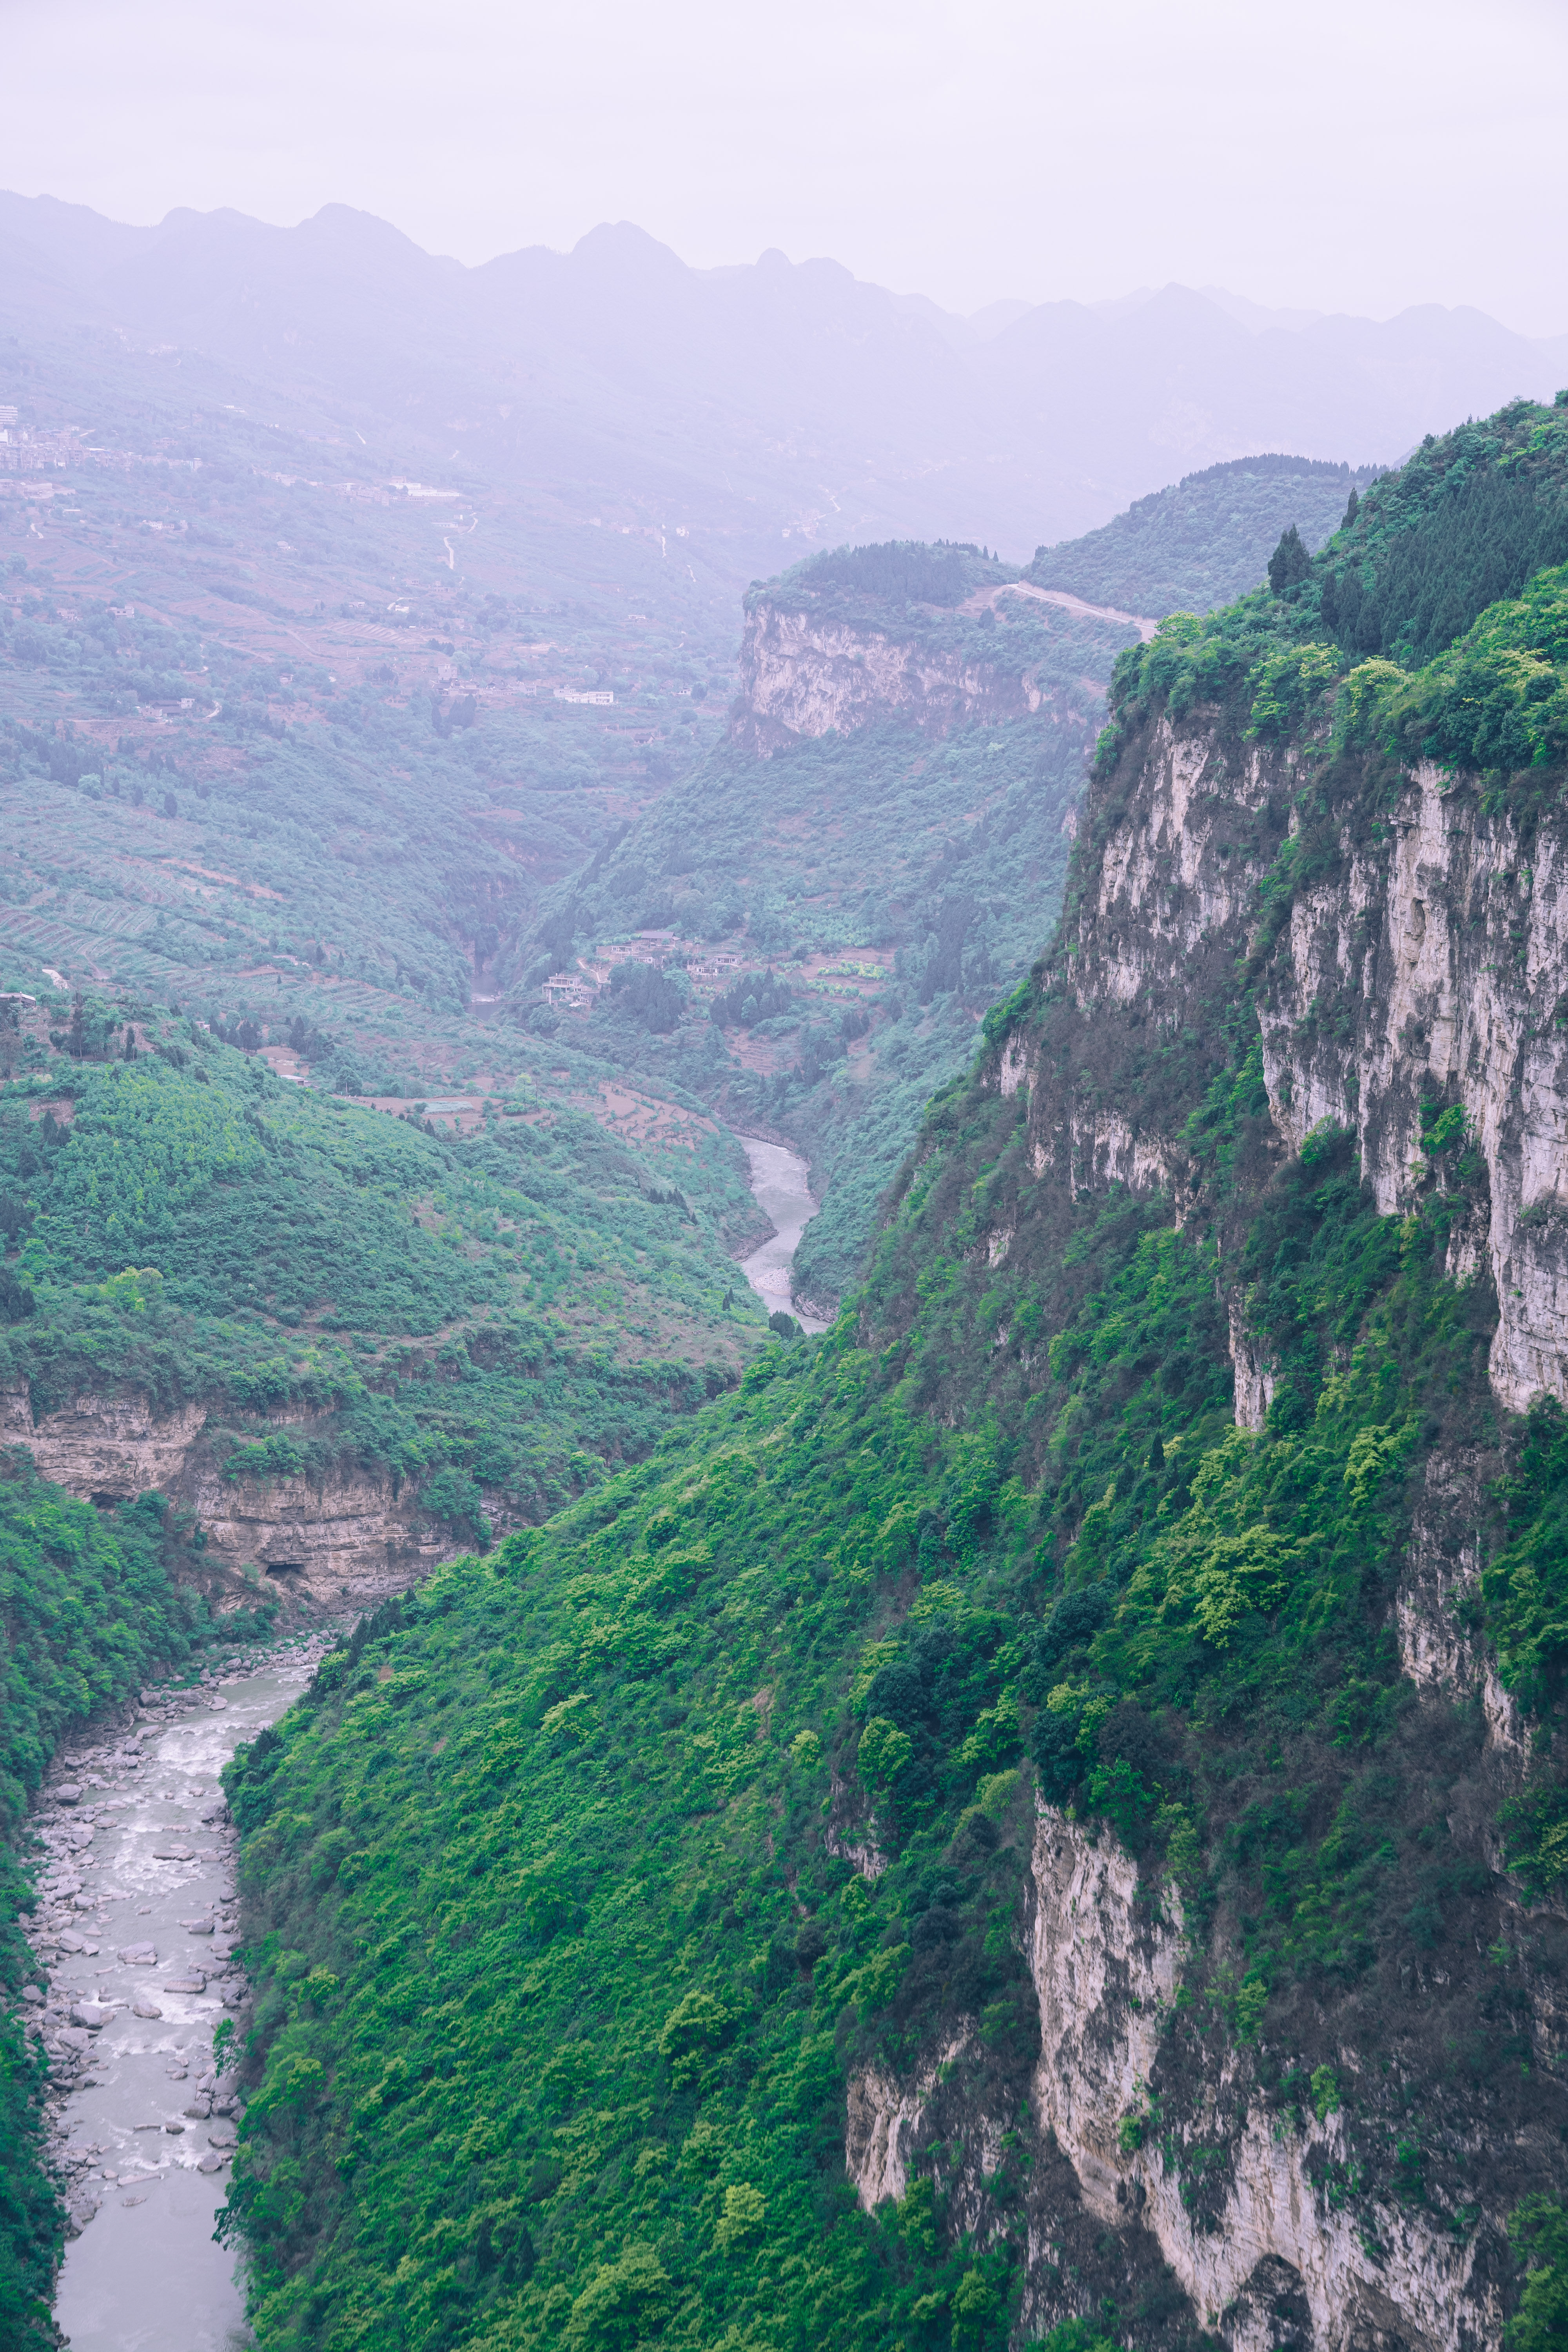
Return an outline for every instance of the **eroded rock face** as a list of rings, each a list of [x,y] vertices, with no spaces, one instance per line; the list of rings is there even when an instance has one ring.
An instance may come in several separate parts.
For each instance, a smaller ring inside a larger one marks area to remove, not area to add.
[[[206,1537],[215,1570],[232,1578],[257,1569],[291,1597],[316,1604],[367,1601],[408,1583],[458,1549],[420,1508],[412,1485],[396,1489],[391,1475],[336,1465],[318,1479],[227,1479],[207,1435],[207,1411],[189,1402],[161,1414],[144,1394],[81,1395],[65,1408],[35,1420],[26,1388],[0,1391],[0,1442],[26,1446],[42,1475],[83,1498],[107,1504],[155,1489],[193,1509]]]
[[[82,1394],[62,1409],[35,1421],[26,1388],[0,1391],[0,1441],[26,1446],[43,1476],[79,1496],[128,1498],[149,1490],[171,1491],[182,1477],[192,1449],[205,1425],[207,1414],[202,1406],[189,1403],[160,1414],[146,1396]]]
[[[826,622],[766,603],[756,603],[747,614],[742,649],[742,709],[731,731],[763,755],[793,740],[852,731],[876,719],[904,713],[928,732],[942,733],[968,719],[1013,718],[1037,710],[1044,698],[1029,677],[838,622]]]
[[[1304,764],[1296,747],[1238,746],[1210,715],[1155,723],[1094,786],[1079,828],[1074,908],[1051,961],[1048,1045],[1026,1028],[1005,1036],[992,1065],[999,1093],[1024,1096],[1033,1173],[1074,1191],[1163,1190],[1180,1221],[1196,1192],[1184,1122],[1208,1080],[1234,1076],[1222,1015],[1245,984],[1258,1008],[1262,1082],[1274,1136],[1251,1129],[1255,1175],[1326,1121],[1353,1134],[1379,1211],[1402,1215],[1445,1179],[1428,1142],[1442,1112],[1486,1167],[1449,1234],[1447,1275],[1496,1287],[1500,1314],[1489,1363],[1494,1394],[1510,1411],[1568,1386],[1568,818],[1547,810],[1529,850],[1472,786],[1420,768],[1398,784]],[[1032,1852],[1027,1946],[1042,2032],[1028,2102],[1031,2148],[1022,2332],[1037,2336],[1110,2291],[1124,2315],[1138,2308],[1112,2276],[1117,2263],[1188,2305],[1188,2321],[1239,2352],[1493,2352],[1501,2336],[1508,2270],[1504,2218],[1531,2172],[1530,2121],[1498,2142],[1489,2137],[1486,2084],[1444,2109],[1475,2173],[1479,2215],[1462,2229],[1366,2166],[1373,2101],[1319,2115],[1267,2089],[1258,2050],[1225,2036],[1170,2036],[1187,1961],[1180,1906],[1111,1838],[1043,1808]],[[1488,1736],[1454,1785],[1447,1825],[1457,1851],[1486,1864],[1504,1902],[1497,1806],[1526,1761],[1520,1717],[1475,1622],[1483,1531],[1494,1518],[1498,1456],[1480,1433],[1432,1454],[1390,1613],[1404,1673],[1420,1693],[1479,1703]],[[977,2235],[1017,2224],[985,2204],[982,2146],[1017,2109],[988,2111],[973,2037],[955,2042],[946,2072],[861,2078],[851,2103],[852,2169],[865,2202],[903,2192],[917,2168],[942,2186],[978,2180],[961,2225]],[[1430,2082],[1457,1961],[1416,1956],[1400,1969],[1394,2061]],[[1264,1427],[1276,1379],[1214,1220],[1240,1425]],[[1311,885],[1271,911],[1258,886],[1308,851]],[[1515,1990],[1559,2033],[1553,1971],[1545,1962]],[[1166,1103],[1150,1078],[1171,1046],[1182,1073]],[[1330,2054],[1348,2083],[1364,2062],[1352,2035]],[[1014,1238],[1002,1211],[982,1244],[995,1262]]]
[[[1490,1178],[1491,1215],[1483,1244],[1497,1290],[1500,1316],[1490,1355],[1492,1386],[1504,1404],[1521,1411],[1539,1391],[1568,1397],[1568,1036],[1557,1025],[1568,980],[1568,846],[1553,826],[1543,824],[1529,856],[1507,817],[1484,814],[1477,793],[1423,764],[1409,780],[1382,843],[1347,856],[1348,875],[1300,898],[1275,967],[1264,1034],[1267,1079],[1280,1130],[1294,1146],[1321,1118],[1355,1129],[1380,1210],[1394,1214],[1411,1204],[1422,1158],[1422,1101],[1461,1104],[1472,1126]],[[1333,1013],[1352,1034],[1348,1041],[1324,1034]]]
[[[1380,1212],[1404,1213],[1427,1181],[1423,1124],[1447,1108],[1462,1113],[1487,1171],[1490,1205],[1455,1228],[1447,1271],[1458,1281],[1489,1272],[1500,1309],[1489,1367],[1499,1402],[1518,1412],[1542,1391],[1568,1400],[1568,819],[1548,811],[1528,852],[1508,815],[1485,814],[1478,785],[1419,766],[1381,815],[1367,803],[1346,814],[1321,878],[1300,891],[1278,938],[1257,935],[1258,887],[1299,826],[1306,783],[1299,749],[1226,744],[1212,720],[1157,721],[1111,779],[1096,782],[1080,843],[1079,906],[1055,959],[1068,995],[1100,1035],[1108,1066],[1137,1038],[1150,1045],[1184,1031],[1208,1036],[1250,953],[1257,961],[1264,1080],[1281,1148],[1294,1150],[1323,1121],[1353,1132]],[[1008,1038],[995,1073],[1003,1092],[1029,1085],[1032,1162],[1081,1189],[1165,1189],[1181,1213],[1189,1172],[1180,1130],[1191,1094],[1167,1115],[1159,1103],[1031,1067],[1027,1048]],[[1254,1426],[1270,1368],[1237,1351],[1243,1418]]]
[[[1438,1453],[1430,1457],[1395,1597],[1394,1612],[1402,1670],[1419,1689],[1480,1700],[1488,1728],[1488,1748],[1507,1766],[1521,1769],[1527,1757],[1524,1728],[1518,1704],[1501,1685],[1494,1659],[1475,1626],[1480,1572],[1479,1531],[1486,1512],[1485,1485],[1494,1465],[1476,1448],[1455,1454]]]
[[[902,2084],[882,2069],[871,2068],[852,2078],[848,2090],[846,2165],[862,2207],[869,2212],[889,2199],[900,2201],[906,2193],[917,2154],[928,2136],[925,2127],[926,2111],[943,2068],[960,2055],[970,2038],[966,2028],[954,2035],[910,2083]]]
[[[1347,2153],[1337,2116],[1281,2135],[1276,2116],[1260,2107],[1247,2111],[1220,2211],[1200,2226],[1182,2198],[1182,2178],[1152,2136],[1140,2146],[1122,2123],[1144,2115],[1163,2026],[1179,1988],[1184,1937],[1179,1906],[1171,1895],[1140,1906],[1138,1866],[1108,1835],[1098,1841],[1054,1808],[1041,1808],[1033,1852],[1034,1920],[1029,1959],[1040,2004],[1043,2045],[1031,2100],[1039,2126],[1049,2128],[1072,2164],[1085,2204],[1110,2225],[1147,2229],[1203,2322],[1241,2352],[1293,2340],[1285,2331],[1310,2322],[1307,2342],[1331,2352],[1384,2338],[1436,2352],[1474,2352],[1496,2341],[1502,2316],[1490,2274],[1477,2274],[1478,2236],[1461,2244],[1418,2212],[1378,2203],[1371,2210],[1378,2259],[1367,2254],[1368,2214],[1334,2210],[1315,2183],[1308,2159],[1315,2149],[1342,2164]]]

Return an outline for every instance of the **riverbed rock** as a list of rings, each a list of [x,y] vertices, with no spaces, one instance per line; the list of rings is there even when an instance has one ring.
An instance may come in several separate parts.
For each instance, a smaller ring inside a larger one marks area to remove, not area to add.
[[[227,2160],[226,2155],[209,2148],[198,2161],[196,2168],[201,2174],[211,2175],[221,2170]]]
[[[137,2018],[145,2021],[161,2021],[163,2011],[155,2004],[145,2001],[139,2001],[132,2004],[132,2014]]]
[[[112,2021],[115,2012],[112,2008],[96,2002],[84,2001],[72,2004],[70,2015],[75,2025],[95,2032]]]
[[[231,2148],[237,2144],[237,2131],[235,2125],[226,2119],[216,2120],[211,2124],[208,2136],[211,2146],[216,2148]]]
[[[58,1785],[53,1793],[56,1802],[73,1807],[79,1802],[84,1792],[81,1785],[68,1782]]]
[[[145,1941],[121,1948],[118,1958],[127,1966],[143,1965],[153,1966],[157,1964],[157,1951],[154,1943]]]

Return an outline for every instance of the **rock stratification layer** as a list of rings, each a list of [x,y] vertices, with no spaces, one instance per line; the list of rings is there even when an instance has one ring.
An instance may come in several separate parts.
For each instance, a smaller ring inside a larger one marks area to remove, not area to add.
[[[966,721],[1011,719],[1039,710],[1045,693],[1029,675],[973,658],[963,650],[927,646],[918,638],[900,638],[885,629],[813,614],[758,598],[748,609],[742,648],[742,700],[734,725],[735,737],[764,754],[793,740],[851,731],[875,720],[904,716],[929,734],[940,735]]]
[[[155,1489],[195,1513],[206,1541],[206,1559],[217,1580],[240,1593],[261,1575],[292,1600],[330,1607],[369,1602],[413,1580],[454,1549],[435,1521],[420,1509],[413,1482],[398,1486],[391,1473],[336,1463],[319,1475],[266,1479],[225,1475],[222,1454],[210,1439],[206,1409],[189,1401],[163,1411],[143,1393],[81,1394],[63,1408],[35,1417],[26,1388],[0,1392],[0,1436],[26,1449],[43,1477],[105,1507]]]

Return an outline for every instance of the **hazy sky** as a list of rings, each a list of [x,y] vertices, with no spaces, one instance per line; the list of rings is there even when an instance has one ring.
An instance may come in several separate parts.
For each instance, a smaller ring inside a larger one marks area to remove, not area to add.
[[[837,257],[860,276],[968,311],[999,297],[1099,299],[1168,279],[1222,285],[1265,302],[1386,315],[1413,302],[1473,303],[1528,333],[1568,331],[1563,226],[1568,186],[1568,0],[673,0],[673,5],[486,0],[0,0],[5,83],[0,185],[84,202],[118,218],[150,223],[175,205],[231,206],[284,224],[337,199],[388,217],[426,247],[473,262],[527,243],[567,247],[600,219],[633,219],[697,265],[752,259],[765,247]]]

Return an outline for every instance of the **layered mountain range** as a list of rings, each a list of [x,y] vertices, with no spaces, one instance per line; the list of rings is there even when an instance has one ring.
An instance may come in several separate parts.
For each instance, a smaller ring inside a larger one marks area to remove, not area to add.
[[[387,224],[338,205],[288,230],[230,213],[175,212],[155,228],[131,227],[51,200],[4,196],[0,307],[15,332],[66,354],[81,372],[81,420],[103,430],[126,376],[314,435],[388,470],[437,469],[434,478],[511,484],[552,525],[679,529],[732,585],[773,569],[787,541],[815,546],[899,535],[977,537],[1023,561],[1035,546],[1089,530],[1176,475],[1263,446],[1337,461],[1396,460],[1435,414],[1482,413],[1513,394],[1550,394],[1567,370],[1561,342],[1531,343],[1473,310],[1415,310],[1389,322],[1238,317],[1224,299],[1175,287],[1100,309],[1051,302],[970,326],[818,258],[794,266],[776,251],[746,267],[699,272],[629,223],[598,227],[567,255],[532,247],[472,269],[425,253]]]

